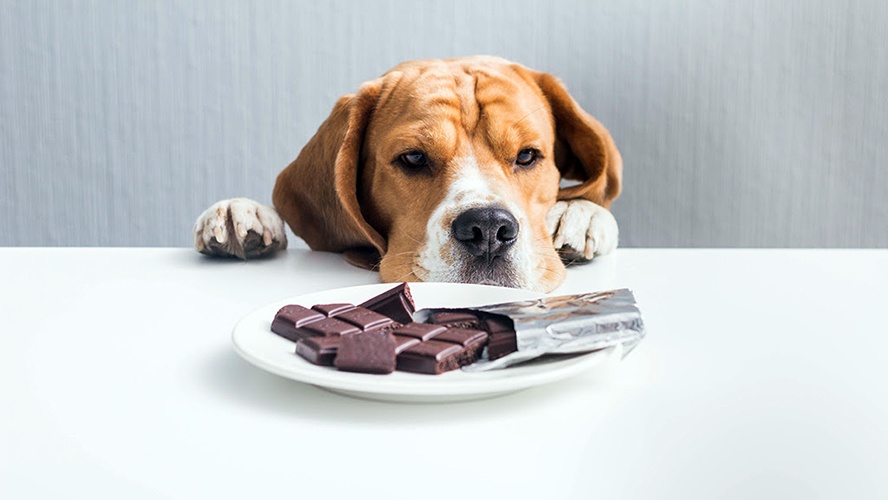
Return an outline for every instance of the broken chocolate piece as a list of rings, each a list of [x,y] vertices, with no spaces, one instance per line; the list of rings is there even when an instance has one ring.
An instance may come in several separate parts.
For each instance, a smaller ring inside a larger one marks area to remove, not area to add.
[[[399,323],[405,324],[413,321],[413,314],[415,311],[415,305],[407,283],[401,283],[401,284],[369,299],[359,306],[384,315]]]
[[[393,372],[396,367],[395,340],[390,332],[380,329],[340,337],[341,341],[334,362],[335,366],[340,370],[364,373],[384,374]]]
[[[438,341],[449,342],[461,345],[464,349],[457,359],[457,362],[460,367],[473,363],[478,359],[484,346],[488,339],[488,335],[485,331],[457,328],[451,328],[433,337],[433,340]]]
[[[337,353],[338,348],[342,338],[338,336],[324,337],[319,337],[302,338],[296,343],[295,352],[313,364],[328,366],[332,366]]]
[[[276,314],[271,327],[271,331],[287,339],[295,342],[300,338],[305,336],[299,332],[300,327],[315,321],[323,319],[325,315],[296,304],[283,306]]]
[[[474,313],[460,309],[433,309],[428,322],[440,325],[455,326],[461,328],[478,323],[478,315]]]
[[[489,333],[488,348],[488,358],[491,360],[497,359],[513,352],[517,351],[517,337],[514,328],[514,322],[510,318],[503,316],[491,315],[484,319],[481,326]]]
[[[478,314],[470,311],[459,309],[436,309],[432,310],[428,322],[451,327],[474,329],[479,328],[481,321]]]
[[[459,368],[460,355],[464,352],[465,348],[457,344],[433,340],[429,340],[413,346],[401,352],[397,357],[397,369],[411,372],[429,374],[438,374]]]

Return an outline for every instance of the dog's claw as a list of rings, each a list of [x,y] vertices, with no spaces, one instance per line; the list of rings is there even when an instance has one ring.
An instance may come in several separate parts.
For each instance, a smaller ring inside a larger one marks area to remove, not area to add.
[[[227,235],[224,229],[224,219],[219,222],[217,220],[217,225],[213,229],[213,236],[216,242],[220,244],[224,244],[227,239]]]

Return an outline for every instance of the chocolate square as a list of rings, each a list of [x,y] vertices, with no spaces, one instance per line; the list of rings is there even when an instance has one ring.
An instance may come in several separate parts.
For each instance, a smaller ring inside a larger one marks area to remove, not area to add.
[[[384,374],[393,372],[396,366],[395,341],[392,334],[385,330],[378,329],[344,336],[342,337],[334,363],[339,370],[365,373]]]
[[[438,374],[459,368],[459,356],[466,349],[457,344],[433,340],[429,340],[413,346],[401,352],[397,357],[397,369],[410,372],[430,374]]]
[[[379,313],[391,318],[396,322],[404,324],[412,322],[415,309],[415,305],[407,283],[402,283],[360,304],[360,306]]]
[[[406,349],[420,343],[421,340],[413,337],[405,336],[394,334],[395,344],[395,351],[397,355]]]
[[[370,310],[362,307],[357,307],[350,310],[337,314],[336,318],[350,323],[365,331],[386,326],[393,323],[392,319],[379,313]]]
[[[396,329],[392,332],[398,335],[413,337],[424,341],[430,339],[446,330],[446,326],[421,323],[411,322]]]
[[[338,336],[356,333],[360,331],[358,328],[344,321],[334,318],[323,318],[325,319],[310,323],[301,328],[301,331],[306,332],[306,336]]]
[[[305,338],[300,340],[296,343],[295,352],[310,362],[314,364],[326,366],[332,366],[342,337],[336,336],[326,337],[320,336]]]
[[[452,328],[432,337],[437,341],[444,341],[459,344],[463,346],[466,346],[480,342],[484,342],[488,336],[487,332],[479,330],[456,328]]]
[[[316,304],[311,308],[322,313],[328,317],[336,316],[346,311],[352,310],[355,306],[351,304],[347,303],[334,303],[330,304]]]
[[[516,351],[517,351],[517,336],[514,327],[514,321],[508,317],[496,315],[488,315],[483,321],[482,326],[489,332],[490,336],[488,342],[488,359],[494,360]]]
[[[323,314],[312,310],[302,306],[293,304],[282,307],[276,314],[271,326],[271,331],[278,335],[294,342],[306,335],[300,332],[299,328],[307,324],[320,320],[324,318]]]

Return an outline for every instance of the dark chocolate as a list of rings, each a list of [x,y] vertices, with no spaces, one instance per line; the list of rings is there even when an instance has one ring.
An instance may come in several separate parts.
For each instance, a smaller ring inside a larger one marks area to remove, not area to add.
[[[384,315],[399,323],[405,324],[413,321],[413,314],[415,311],[415,305],[407,283],[402,283],[382,293],[373,297],[360,304],[360,306]]]
[[[492,360],[497,359],[513,352],[517,351],[517,336],[514,327],[514,321],[507,317],[492,314],[484,318],[481,326],[489,333],[488,348],[488,358]]]
[[[398,354],[404,350],[414,345],[419,344],[422,340],[412,337],[399,335],[395,334],[394,337],[396,346],[395,349],[396,354]]]
[[[378,373],[388,373],[395,369],[420,373],[436,374],[473,364],[466,370],[477,371],[501,368],[549,353],[571,353],[584,352],[620,344],[629,351],[644,337],[644,325],[631,291],[624,289],[455,309],[430,309],[419,313],[417,317],[428,318],[428,323],[413,322],[415,306],[407,284],[403,283],[356,306],[340,303],[316,305],[311,309],[298,305],[288,305],[278,310],[271,327],[273,332],[298,343],[295,351],[310,362],[325,365],[332,364],[344,370]],[[479,358],[486,345],[488,353],[483,360]],[[343,356],[342,345],[348,345]]]
[[[438,374],[455,369],[460,367],[459,359],[465,348],[457,344],[433,340],[429,340],[413,346],[401,352],[397,357],[397,370],[428,374]]]
[[[437,374],[452,370],[476,362],[486,342],[488,335],[485,331],[454,328],[443,328],[429,339],[406,348],[398,354],[398,370],[430,374]]]
[[[300,330],[300,327],[315,321],[323,319],[325,315],[296,304],[283,306],[276,314],[271,327],[271,331],[285,338],[294,342],[305,336]]]
[[[485,331],[456,328],[451,328],[440,334],[435,336],[432,340],[455,343],[463,347],[462,353],[457,358],[457,362],[460,367],[473,363],[477,361],[488,339],[488,335]]]
[[[431,323],[453,327],[475,329],[480,326],[481,320],[477,314],[469,311],[458,309],[438,309],[432,311],[428,321]]]
[[[338,336],[324,337],[318,337],[301,338],[296,344],[295,352],[310,362],[314,364],[326,366],[332,366],[337,353],[338,348],[342,338]]]
[[[454,343],[464,346],[466,346],[478,343],[479,341],[483,343],[488,337],[487,333],[483,331],[457,328],[452,328],[444,331],[439,334],[434,336],[433,339],[437,341],[442,341]]]
[[[401,326],[393,331],[394,334],[417,338],[423,341],[428,340],[437,335],[445,331],[448,327],[441,325],[434,325],[423,323],[412,322]]]
[[[496,319],[507,318],[512,321],[512,325],[487,326],[494,332],[488,347],[488,359],[481,360],[468,369],[473,372],[505,367],[530,360],[545,354],[568,354],[588,352],[618,345],[622,346],[624,354],[638,344],[645,334],[644,324],[632,292],[627,289],[613,290],[561,296],[548,296],[536,299],[475,307],[469,309]],[[511,330],[515,331],[516,345],[511,345]],[[502,349],[507,354],[499,356],[498,349]]]
[[[307,324],[299,329],[304,338],[310,336],[338,336],[356,333],[360,331],[357,327],[351,324],[333,317],[323,319]]]
[[[328,317],[336,316],[346,311],[349,311],[355,308],[355,306],[351,304],[347,303],[334,303],[330,304],[319,304],[312,306],[312,309],[318,311],[322,313]]]
[[[357,307],[350,310],[337,314],[336,318],[347,322],[356,326],[364,331],[382,327],[392,324],[393,320],[387,316],[362,307]]]
[[[386,330],[378,329],[341,337],[340,344],[334,362],[335,366],[340,370],[364,373],[384,374],[393,372],[396,367],[395,341],[393,335]]]
[[[497,359],[517,350],[517,336],[514,329],[514,324],[511,319],[505,316],[464,309],[431,309],[428,322],[445,325],[452,328],[460,328],[476,330],[483,330],[489,333],[488,348],[488,359]]]

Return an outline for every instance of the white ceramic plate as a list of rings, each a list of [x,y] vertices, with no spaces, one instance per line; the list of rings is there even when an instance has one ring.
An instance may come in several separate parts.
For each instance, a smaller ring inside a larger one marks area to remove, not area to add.
[[[620,357],[622,350],[620,346],[580,355],[545,358],[499,370],[471,373],[457,370],[438,375],[428,375],[399,372],[383,375],[352,373],[312,364],[295,354],[295,344],[271,332],[270,327],[275,314],[283,305],[294,304],[309,306],[320,303],[347,302],[357,304],[394,286],[390,284],[378,284],[330,290],[298,296],[267,305],[246,316],[235,326],[232,336],[235,349],[246,360],[269,372],[345,395],[370,399],[406,402],[442,402],[479,399],[508,393],[561,380]],[[410,283],[410,289],[418,309],[433,307],[463,307],[537,298],[540,294],[524,290],[480,285],[441,283]]]

